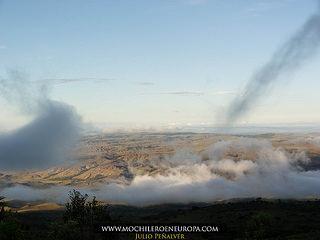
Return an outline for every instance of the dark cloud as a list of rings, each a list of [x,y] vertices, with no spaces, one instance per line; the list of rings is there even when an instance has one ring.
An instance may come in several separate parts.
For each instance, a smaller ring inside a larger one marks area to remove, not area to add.
[[[225,118],[226,125],[232,125],[241,117],[247,113],[256,105],[258,100],[267,93],[273,83],[274,83],[284,74],[298,70],[302,66],[313,56],[314,56],[320,44],[320,9],[318,9],[317,13],[311,16],[301,28],[287,41],[273,54],[272,58],[255,73],[247,84],[245,88],[232,102],[228,108],[226,114],[226,120]]]
[[[5,133],[0,134],[0,168],[4,170],[31,169],[36,169],[48,167],[68,161],[68,154],[78,139],[81,125],[81,121],[80,117],[76,112],[73,107],[61,102],[51,100],[47,95],[47,91],[45,86],[36,86],[30,83],[25,75],[18,71],[10,71],[7,78],[0,78],[0,97],[4,98],[8,103],[17,107],[21,112],[32,116],[34,120],[22,127]]]

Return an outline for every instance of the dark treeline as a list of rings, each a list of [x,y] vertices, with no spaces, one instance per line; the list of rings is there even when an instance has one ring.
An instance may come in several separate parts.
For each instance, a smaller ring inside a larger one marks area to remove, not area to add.
[[[99,226],[109,224],[151,224],[155,225],[175,223],[186,224],[208,224],[220,227],[218,233],[186,235],[186,239],[288,239],[320,239],[320,200],[301,201],[293,200],[271,200],[255,199],[244,201],[229,202],[216,204],[167,204],[144,207],[137,207],[122,205],[107,205],[97,201],[95,197],[91,197],[74,190],[69,193],[69,200],[62,211],[40,211],[20,213],[11,211],[7,207],[3,197],[0,198],[0,240],[27,239],[38,240],[42,239],[57,240],[72,239],[83,240],[88,239],[92,240],[109,239],[135,239],[135,235],[103,233],[99,231]]]

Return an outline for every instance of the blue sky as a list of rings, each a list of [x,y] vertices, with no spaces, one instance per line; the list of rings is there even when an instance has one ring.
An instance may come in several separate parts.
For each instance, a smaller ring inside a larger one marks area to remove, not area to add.
[[[243,87],[255,70],[269,59],[276,48],[288,38],[315,10],[316,5],[314,0],[226,0],[119,0],[115,1],[101,0],[71,0],[65,1],[51,0],[1,0],[0,7],[0,75],[5,75],[8,69],[18,69],[26,72],[30,79],[45,82],[54,79],[76,79],[83,80],[52,85],[50,92],[52,98],[66,102],[74,106],[87,122],[103,123],[107,126],[153,126],[216,123],[224,108]],[[256,108],[245,117],[242,122],[256,124],[292,123],[316,123],[320,122],[319,93],[320,56],[317,56],[297,73],[281,79],[270,94],[257,103]],[[1,129],[22,123],[26,119],[0,99],[2,111],[0,118]]]

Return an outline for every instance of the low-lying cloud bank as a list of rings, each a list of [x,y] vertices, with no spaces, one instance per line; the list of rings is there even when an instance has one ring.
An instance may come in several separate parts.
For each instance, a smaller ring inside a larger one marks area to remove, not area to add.
[[[274,148],[269,141],[244,138],[236,141],[219,142],[214,145],[204,154],[206,158],[196,155],[180,154],[158,164],[170,166],[164,173],[153,176],[137,175],[129,185],[110,184],[102,186],[98,190],[82,189],[83,192],[96,195],[99,199],[136,205],[145,205],[165,203],[184,203],[205,201],[205,202],[225,199],[253,197],[278,198],[304,198],[320,196],[320,170],[304,171],[300,165],[306,164],[310,161],[304,153],[289,153],[280,148]],[[28,187],[17,186],[5,189],[1,194],[11,198],[27,199],[29,195],[31,199],[35,197],[61,201],[65,201],[70,187],[55,187],[48,189],[32,189]]]

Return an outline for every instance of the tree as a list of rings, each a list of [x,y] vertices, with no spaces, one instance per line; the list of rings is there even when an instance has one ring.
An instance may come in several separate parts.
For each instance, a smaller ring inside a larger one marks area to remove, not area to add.
[[[4,219],[5,215],[5,208],[6,204],[4,200],[6,198],[2,196],[0,196],[0,221],[2,221]]]
[[[88,199],[89,196],[86,194],[82,194],[78,191],[74,190],[69,192],[69,201],[66,205],[66,210],[64,216],[65,222],[70,221],[75,221],[81,226],[93,227],[96,224],[103,222],[109,221],[110,217],[108,213],[108,206],[100,204],[94,196],[91,202]]]
[[[65,210],[63,218],[64,222],[60,223],[57,222],[52,224],[48,235],[49,239],[56,240],[68,239],[72,240],[91,239],[102,239],[98,232],[94,230],[94,226],[110,221],[110,217],[108,211],[108,206],[102,204],[97,201],[94,196],[90,202],[88,194],[83,194],[75,190],[69,191],[69,200],[65,206]]]
[[[15,239],[20,240],[18,239],[23,239],[23,231],[21,230],[21,226],[19,222],[15,219],[15,217],[11,211],[7,211],[5,208],[6,204],[7,205],[5,201],[4,202],[5,197],[1,196],[0,197],[0,239],[7,240]]]

